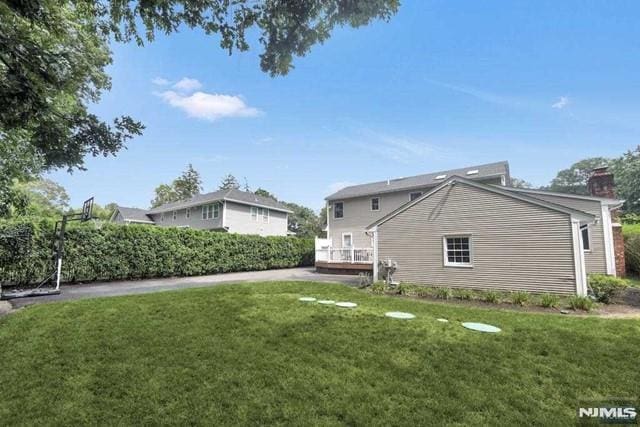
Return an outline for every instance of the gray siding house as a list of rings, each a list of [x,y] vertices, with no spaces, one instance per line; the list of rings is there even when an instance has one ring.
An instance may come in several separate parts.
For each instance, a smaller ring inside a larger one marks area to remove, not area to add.
[[[587,294],[586,275],[590,273],[618,274],[614,249],[615,225],[612,220],[612,212],[621,207],[622,201],[612,198],[612,186],[606,188],[610,197],[580,196],[514,188],[510,187],[509,167],[506,161],[412,177],[349,187],[327,197],[327,239],[316,239],[316,266],[321,272],[371,271],[377,281],[380,262],[394,261],[398,266],[394,278],[402,282],[470,289],[519,290],[565,294]]]
[[[260,196],[235,189],[229,189],[198,195],[188,200],[166,204],[147,210],[123,207],[118,207],[111,218],[113,222],[149,224],[165,227],[169,226],[224,231],[241,234],[252,234],[264,236],[286,236],[289,210],[282,204],[270,198]]]

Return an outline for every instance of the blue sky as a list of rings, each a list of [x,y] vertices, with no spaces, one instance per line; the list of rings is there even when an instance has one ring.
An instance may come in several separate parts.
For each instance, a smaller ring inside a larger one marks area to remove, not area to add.
[[[127,206],[147,207],[157,184],[171,182],[190,162],[203,175],[205,191],[213,191],[227,172],[246,179],[252,188],[263,187],[285,200],[320,209],[324,197],[341,186],[508,159],[513,175],[539,185],[547,183],[557,171],[584,157],[617,155],[640,144],[640,25],[640,1],[505,1],[463,2],[406,0],[390,23],[378,22],[359,29],[338,29],[324,45],[315,46],[307,57],[295,59],[295,69],[286,77],[272,78],[260,71],[257,42],[251,51],[230,56],[219,48],[217,39],[189,29],[142,46],[114,44],[114,63],[110,68],[114,86],[92,110],[106,119],[126,113],[146,124],[144,136],[136,138],[115,158],[88,158],[86,172],[53,172],[49,177],[65,186],[75,206],[92,194],[100,204],[112,202]]]

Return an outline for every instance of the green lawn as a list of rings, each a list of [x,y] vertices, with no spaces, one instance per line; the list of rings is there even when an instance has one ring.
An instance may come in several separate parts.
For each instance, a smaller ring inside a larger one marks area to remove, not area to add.
[[[0,320],[0,425],[67,424],[185,424],[191,422],[208,425],[236,424],[355,425],[511,424],[566,425],[575,423],[575,411],[581,400],[612,397],[637,399],[640,391],[640,320],[611,320],[469,308],[369,294],[340,285],[298,282],[231,285],[212,288],[34,306]],[[301,294],[360,303],[356,311],[297,302]],[[460,321],[483,321],[503,328],[502,334],[483,334],[462,329]],[[410,311],[419,317],[405,322],[382,317],[387,310]],[[450,324],[435,322],[435,317],[450,318]]]

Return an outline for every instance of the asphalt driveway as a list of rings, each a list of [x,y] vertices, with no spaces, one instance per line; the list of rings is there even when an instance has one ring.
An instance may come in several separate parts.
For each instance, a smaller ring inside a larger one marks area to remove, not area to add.
[[[61,294],[56,295],[14,299],[9,301],[13,309],[33,304],[89,298],[140,294],[189,288],[215,286],[221,284],[264,281],[303,281],[336,282],[352,285],[356,285],[360,282],[358,276],[338,275],[332,275],[316,273],[313,267],[284,269],[249,272],[227,273],[214,275],[190,277],[151,279],[130,281],[95,282],[86,284],[61,285]]]

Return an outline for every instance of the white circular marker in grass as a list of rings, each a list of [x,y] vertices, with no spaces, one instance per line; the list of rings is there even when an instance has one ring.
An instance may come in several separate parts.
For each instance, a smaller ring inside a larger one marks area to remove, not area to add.
[[[304,302],[315,302],[316,300],[316,298],[310,297],[303,297],[299,298],[299,301]]]
[[[437,318],[436,320],[439,322],[447,323],[449,322],[448,319],[442,318]]]
[[[353,308],[357,307],[357,304],[352,302],[339,302],[335,303],[336,306],[344,308]]]
[[[468,329],[469,329],[482,332],[492,333],[496,333],[501,332],[501,329],[497,327],[490,325],[481,323],[469,322],[464,322],[466,323],[462,323],[462,326]]]
[[[320,304],[328,305],[332,305],[335,304],[335,301],[331,300],[318,300],[317,302]]]
[[[402,312],[386,312],[384,316],[397,319],[414,319],[416,316],[410,313]]]

